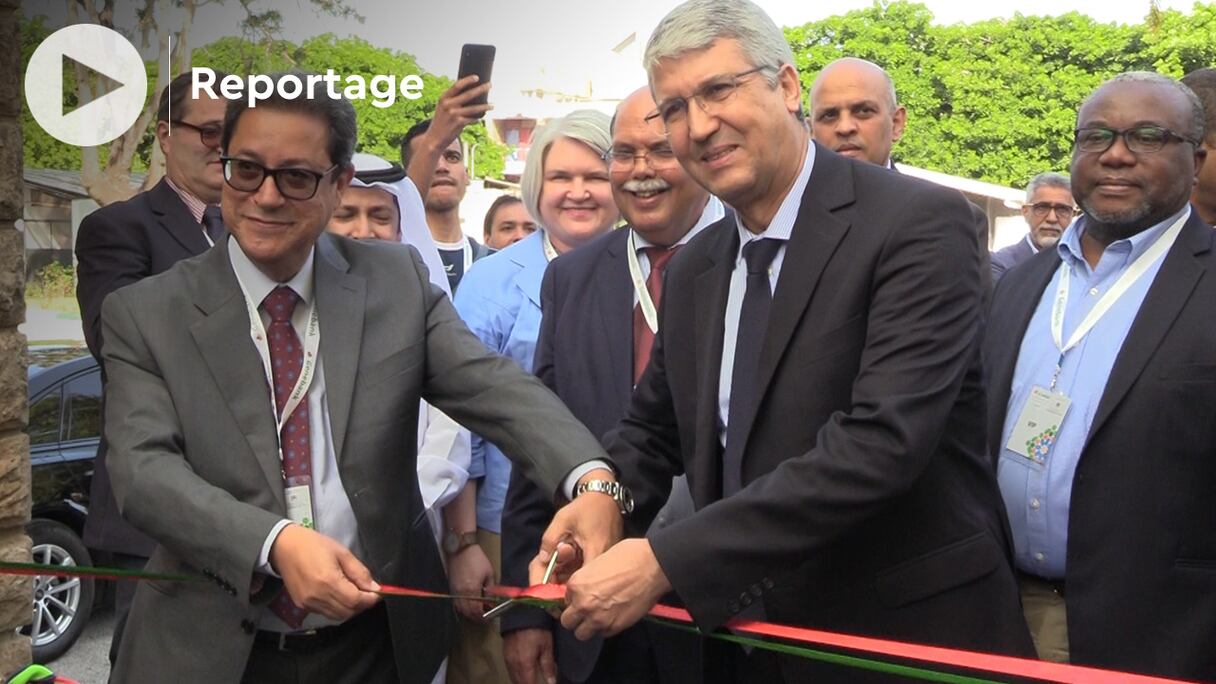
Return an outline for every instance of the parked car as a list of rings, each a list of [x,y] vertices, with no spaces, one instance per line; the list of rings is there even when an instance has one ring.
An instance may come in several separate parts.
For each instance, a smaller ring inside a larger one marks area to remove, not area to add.
[[[84,347],[38,347],[29,349],[28,383],[32,513],[27,532],[31,539],[33,562],[65,566],[91,566],[93,561],[81,538],[88,508],[93,462],[100,442],[101,414],[101,382],[99,366]],[[94,582],[90,579],[39,576],[35,578],[32,622],[21,631],[31,637],[34,663],[46,663],[63,654],[76,641],[90,618],[95,596]]]

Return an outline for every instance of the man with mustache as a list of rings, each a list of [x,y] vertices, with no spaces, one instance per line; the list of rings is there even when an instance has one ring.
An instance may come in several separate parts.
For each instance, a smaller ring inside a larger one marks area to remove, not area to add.
[[[891,153],[893,145],[903,134],[907,117],[906,109],[897,103],[894,83],[884,69],[871,62],[852,57],[845,57],[832,62],[822,69],[812,85],[810,98],[812,136],[819,144],[845,156],[892,168]]]
[[[802,88],[790,46],[771,18],[749,0],[688,0],[663,18],[647,44],[644,61],[669,143],[687,173],[735,211],[690,242],[667,268],[664,302],[650,362],[617,429],[605,442],[635,500],[629,532],[640,535],[667,498],[673,475],[686,473],[696,512],[642,538],[623,540],[572,574],[561,622],[580,638],[614,634],[640,620],[661,596],[674,589],[704,633],[736,617],[977,650],[1022,654],[1033,652],[1018,602],[996,478],[984,453],[984,401],[979,349],[984,288],[970,205],[960,193],[843,157],[812,141],[801,114]],[[704,670],[709,680],[741,682],[873,681],[879,675],[712,642]],[[529,573],[537,578],[580,513],[563,507],[546,533]],[[560,546],[564,571],[578,565],[566,545]]]
[[[607,154],[613,198],[630,227],[614,231],[551,263],[541,286],[542,316],[534,372],[595,435],[605,435],[625,414],[633,388],[647,366],[661,304],[663,275],[671,258],[701,230],[724,215],[723,205],[684,172],[668,143],[661,122],[645,120],[656,107],[648,88],[638,89],[620,104],[612,121],[612,145]],[[580,642],[542,610],[520,608],[502,616],[504,655],[514,684],[534,684],[538,672],[570,682],[671,682],[687,671],[686,658],[670,651],[680,644],[671,638],[675,633],[658,626],[639,626],[607,641]],[[503,515],[503,582],[508,585],[528,585],[528,564],[555,509],[550,498],[517,471],[512,476]],[[656,526],[690,513],[687,483],[681,478]]]
[[[102,345],[101,320],[102,302],[111,292],[164,271],[181,260],[203,253],[226,236],[218,207],[223,179],[219,153],[226,101],[200,93],[198,99],[191,99],[191,73],[177,75],[161,93],[157,110],[156,139],[165,157],[165,175],[154,187],[125,201],[103,207],[83,218],[76,239],[77,295],[86,342],[92,355],[100,362]],[[83,536],[88,547],[112,554],[109,562],[124,568],[142,568],[153,548],[152,541],[120,517],[111,489],[106,459],[107,443],[104,434],[94,464],[88,515]],[[117,619],[110,656],[113,663],[134,590],[134,583],[119,582],[115,594]]]
[[[992,254],[990,258],[992,281],[996,282],[1004,272],[1042,250],[1054,247],[1076,213],[1070,182],[1067,176],[1046,171],[1032,178],[1026,189],[1026,199],[1020,210],[1029,228],[1028,234],[1021,240]]]
[[[1188,202],[1205,154],[1203,109],[1192,91],[1174,80],[1154,73],[1132,72],[1107,80],[1081,104],[1076,121],[1070,186],[1084,213],[1066,229],[1055,248],[1043,250],[1004,276],[995,289],[983,355],[989,386],[989,448],[1009,517],[1024,609],[1039,655],[1046,659],[1194,680],[1216,679],[1216,655],[1210,635],[1216,634],[1216,437],[1211,410],[1216,403],[1216,236]]]

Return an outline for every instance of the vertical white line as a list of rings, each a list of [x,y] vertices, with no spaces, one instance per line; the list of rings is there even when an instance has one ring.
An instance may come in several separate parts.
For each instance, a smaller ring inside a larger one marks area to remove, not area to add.
[[[169,92],[168,105],[168,134],[171,138],[172,132],[172,119],[171,104],[172,98],[171,85],[172,81],[171,68],[172,35],[169,31],[168,38],[168,49],[166,55],[166,65],[165,63],[166,74],[170,74],[170,80],[166,87]]]

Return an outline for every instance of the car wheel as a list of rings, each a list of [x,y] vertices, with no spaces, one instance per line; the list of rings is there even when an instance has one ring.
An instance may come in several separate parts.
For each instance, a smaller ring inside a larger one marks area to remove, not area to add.
[[[35,663],[45,664],[57,658],[67,651],[80,635],[89,619],[94,601],[94,584],[92,579],[75,577],[35,576],[34,582],[33,614],[31,624],[22,628],[21,633],[31,638],[32,656]],[[47,520],[33,520],[26,529],[32,541],[32,559],[34,563],[63,566],[92,566],[92,560],[84,544],[72,529],[58,522]]]

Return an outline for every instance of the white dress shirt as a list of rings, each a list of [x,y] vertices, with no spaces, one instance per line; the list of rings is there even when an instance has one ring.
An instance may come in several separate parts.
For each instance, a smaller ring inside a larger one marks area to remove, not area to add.
[[[307,394],[308,405],[312,476],[311,494],[316,531],[334,539],[361,558],[355,515],[341,481],[335,454],[327,402],[323,359],[318,356],[317,367]],[[305,329],[315,303],[313,265],[316,251],[311,252],[301,270],[290,280],[284,283],[277,283],[260,271],[244,253],[235,239],[227,242],[230,259],[242,291],[261,315],[263,326],[269,326],[270,317],[259,308],[262,301],[276,286],[283,285],[291,288],[300,298],[292,316],[292,326],[300,340],[304,339]],[[269,551],[279,533],[291,521],[284,519],[273,528],[264,543],[259,561],[261,572],[274,574],[269,564]],[[287,632],[294,631],[270,611],[265,609],[258,625],[263,629]],[[301,628],[307,630],[336,623],[314,613],[309,613]],[[266,406],[272,417],[275,413],[274,401],[270,388],[266,386]]]
[[[719,380],[719,441],[725,446],[734,359],[741,311],[746,288],[747,271],[741,248],[749,241],[761,239],[777,239],[783,242],[769,269],[770,288],[775,292],[788,241],[792,233],[814,163],[815,148],[813,143],[808,142],[807,152],[800,172],[790,190],[783,200],[772,220],[765,230],[757,234],[750,231],[743,224],[741,215],[736,211],[735,216],[740,242],[730,280],[728,296],[724,317],[724,333]]]

